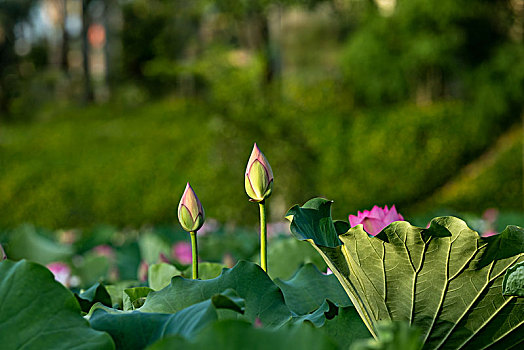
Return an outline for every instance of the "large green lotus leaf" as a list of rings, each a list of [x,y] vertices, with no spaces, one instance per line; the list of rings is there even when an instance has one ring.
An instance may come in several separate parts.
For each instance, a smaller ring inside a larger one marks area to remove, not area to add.
[[[212,295],[220,293],[229,288],[236,290],[239,296],[246,300],[245,318],[252,322],[258,317],[265,326],[280,326],[291,318],[291,313],[285,302],[284,297],[281,291],[258,265],[245,261],[241,261],[231,269],[224,269],[219,277],[208,280],[191,280],[176,276],[171,280],[171,284],[162,290],[149,293],[144,304],[139,310],[143,312],[151,312],[174,313],[196,303],[209,299]]]
[[[112,306],[116,308],[123,308],[123,298],[124,290],[136,286],[140,285],[140,282],[136,281],[128,281],[124,280],[117,283],[113,285],[106,285],[105,287],[111,298]]]
[[[110,307],[112,306],[112,301],[110,296],[103,284],[97,283],[85,291],[79,294],[75,293],[75,296],[80,305],[82,311],[86,313],[90,310],[92,306],[98,302]]]
[[[350,345],[350,350],[419,350],[422,346],[422,338],[421,340],[419,329],[412,327],[406,322],[397,322],[385,321],[377,324],[377,339],[358,340]]]
[[[351,305],[349,298],[340,283],[334,275],[324,275],[313,264],[306,264],[300,268],[290,280],[286,281],[275,279],[274,282],[279,286],[283,293],[286,303],[291,310],[298,315],[305,315],[319,308],[327,298],[336,305],[342,307]]]
[[[402,221],[392,223],[375,237],[368,235],[360,224],[337,237],[335,230],[326,229],[332,221],[330,212],[324,208],[332,202],[322,199],[314,199],[301,208],[293,207],[288,214],[292,232],[299,239],[309,241],[318,251],[339,280],[371,333],[376,337],[376,323],[381,320],[405,321],[420,328],[426,348],[475,349],[521,341],[524,328],[524,300],[515,296],[503,296],[502,285],[505,272],[511,267],[524,259],[524,229],[512,225],[498,235],[482,238],[461,220],[453,217],[434,218],[428,229],[419,228]],[[340,238],[341,245],[333,244]],[[294,224],[308,222],[313,224]]]
[[[279,349],[324,350],[337,349],[337,345],[317,328],[312,327],[306,324],[294,325],[290,325],[277,329],[269,329],[265,328],[261,329],[254,328],[251,324],[241,320],[220,320],[215,322],[200,333],[194,339],[189,340],[178,337],[168,337],[147,348],[151,350],[185,349],[190,350],[196,349],[231,350],[256,350]]]
[[[136,287],[124,289],[123,294],[123,311],[129,311],[137,309],[143,305],[148,294],[154,290],[148,287],[147,287]]]
[[[162,253],[166,256],[170,256],[171,249],[169,244],[157,234],[150,232],[148,232],[141,235],[138,242],[141,256],[144,261],[149,265],[157,263]]]
[[[327,267],[324,261],[310,244],[296,240],[292,237],[286,237],[271,241],[268,247],[268,273],[272,279],[280,278],[281,279],[288,279],[292,277],[296,271],[298,267],[307,263],[313,263],[319,268],[325,271]],[[252,261],[260,261],[259,255]]]
[[[19,227],[12,232],[10,236],[9,244],[4,246],[8,257],[13,260],[27,259],[45,265],[52,262],[61,261],[69,258],[73,254],[71,247],[57,243],[46,237],[38,233],[34,227],[26,224]]]
[[[211,322],[218,319],[216,308],[224,308],[243,313],[244,303],[233,290],[227,290],[223,294],[219,294],[199,303],[190,306],[174,314],[156,313],[143,313],[138,311],[128,312],[108,312],[99,306],[93,311],[89,321],[94,329],[108,332],[114,340],[117,349],[134,350],[142,349],[160,339],[170,335],[178,335],[185,338],[193,337],[203,328]]]
[[[331,218],[331,209],[332,201],[321,198],[315,198],[305,203],[301,208],[297,204],[289,210],[285,217],[291,221],[290,230],[292,234],[299,238],[304,237],[300,240],[312,239],[318,245],[329,247],[335,247],[341,244],[337,234],[335,224]]]
[[[226,269],[226,265],[218,263],[204,262],[199,262],[199,269],[198,274],[199,279],[203,280],[212,279],[218,277],[221,273],[224,267]],[[192,276],[192,266],[188,266],[183,272],[183,276],[188,278]]]
[[[154,290],[160,290],[169,285],[172,277],[176,276],[181,275],[181,271],[178,270],[175,266],[165,263],[159,263],[150,265],[148,271],[148,283],[150,288]]]
[[[503,282],[503,290],[505,295],[524,297],[524,262],[521,262],[508,269],[505,275]]]
[[[295,324],[302,323],[306,321],[310,322],[312,324],[316,327],[321,327],[325,325],[326,320],[335,317],[338,313],[338,307],[332,303],[328,300],[325,300],[317,309],[312,312],[308,314],[298,316],[294,316],[290,322]]]
[[[320,329],[322,331],[338,343],[340,349],[348,349],[351,344],[356,340],[370,338],[371,335],[365,324],[362,321],[356,309],[352,306],[338,308],[338,316],[326,320],[324,324]]]
[[[18,349],[115,349],[110,336],[106,333],[93,330],[82,316],[80,306],[71,292],[55,280],[51,272],[43,266],[23,260],[18,262],[7,260],[0,263],[0,347],[5,350]]]
[[[86,287],[91,286],[101,280],[106,280],[110,267],[110,262],[108,258],[109,257],[98,255],[92,252],[85,255],[79,262],[74,271],[75,275],[76,275],[80,278],[82,287]]]

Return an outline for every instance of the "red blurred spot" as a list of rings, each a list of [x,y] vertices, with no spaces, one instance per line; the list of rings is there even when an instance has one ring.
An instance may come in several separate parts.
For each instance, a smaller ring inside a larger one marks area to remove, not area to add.
[[[102,25],[98,24],[91,24],[88,30],[88,40],[92,47],[96,48],[100,48],[104,46],[106,40],[106,36],[105,29]]]

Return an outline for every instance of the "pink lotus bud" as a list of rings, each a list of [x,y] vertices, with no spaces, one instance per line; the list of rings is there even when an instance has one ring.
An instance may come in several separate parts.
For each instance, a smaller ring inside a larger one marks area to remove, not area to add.
[[[53,274],[55,278],[55,280],[67,287],[69,287],[70,283],[71,275],[71,270],[68,265],[62,262],[54,262],[52,263],[51,263],[46,266]]]
[[[204,210],[201,203],[189,183],[187,183],[186,187],[179,204],[178,211],[178,218],[180,223],[184,230],[191,232],[196,231],[201,228],[204,222],[205,218]]]
[[[351,227],[353,227],[359,224],[363,225],[365,231],[369,234],[375,236],[387,226],[391,223],[395,221],[403,221],[404,219],[402,215],[398,214],[394,205],[389,210],[387,206],[383,208],[376,206],[373,207],[371,211],[366,210],[362,213],[359,211],[357,216],[353,215],[349,215],[349,220]]]
[[[173,245],[172,252],[173,257],[183,264],[191,264],[192,262],[192,247],[190,243],[185,242],[181,241]]]
[[[245,176],[245,188],[246,192],[253,202],[261,202],[270,196],[272,192],[273,180],[273,173],[270,165],[264,155],[259,149],[255,143],[247,165]]]
[[[263,328],[263,324],[259,317],[256,317],[255,322],[254,320],[253,327],[256,328]]]

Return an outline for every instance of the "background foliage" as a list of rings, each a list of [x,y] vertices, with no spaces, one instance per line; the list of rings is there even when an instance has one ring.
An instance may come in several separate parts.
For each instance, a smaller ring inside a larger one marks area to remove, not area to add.
[[[257,142],[270,161],[275,174],[275,186],[269,212],[275,221],[292,205],[318,195],[336,200],[335,218],[375,205],[394,204],[408,217],[438,208],[479,213],[492,206],[512,213],[523,210],[522,133],[521,129],[524,95],[523,11],[519,1],[440,1],[437,5],[420,0],[399,0],[392,9],[372,1],[259,1],[235,3],[228,1],[106,1],[42,1],[30,2],[0,1],[1,27],[0,49],[2,53],[0,135],[0,227],[12,228],[26,221],[46,228],[87,227],[102,223],[120,226],[160,225],[175,222],[176,205],[186,181],[190,180],[211,217],[244,225],[254,223],[257,213],[242,191],[243,172],[253,142]],[[71,18],[76,4],[84,5],[87,18],[80,18],[83,29],[76,33],[58,20],[53,28],[55,36],[34,34],[42,29],[33,15],[50,4],[66,4]],[[104,53],[105,73],[83,70],[71,57]],[[103,50],[86,41],[92,24],[103,24],[106,36]],[[29,53],[19,50],[24,41],[30,43]]]

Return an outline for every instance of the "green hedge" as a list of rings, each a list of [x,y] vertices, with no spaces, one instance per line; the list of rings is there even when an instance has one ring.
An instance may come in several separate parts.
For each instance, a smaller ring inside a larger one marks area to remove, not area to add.
[[[250,106],[244,103],[231,110],[224,101],[221,110],[211,103],[205,104],[200,101],[165,100],[135,108],[127,108],[110,105],[97,107],[60,109],[52,112],[49,120],[45,122],[4,126],[0,135],[0,227],[12,227],[24,222],[50,228],[85,226],[102,223],[124,226],[175,222],[177,205],[186,181],[190,181],[204,204],[208,217],[245,224],[254,223],[259,210],[246,197],[243,187],[244,168],[255,140],[272,163],[275,176],[274,196],[270,202],[271,219],[279,219],[292,204],[301,203],[314,196],[322,195],[335,200],[335,216],[340,217],[375,204],[397,204],[404,213],[417,209],[416,205],[457,174],[459,169],[491,145],[500,133],[500,118],[478,120],[465,104],[457,102],[440,103],[424,108],[408,105],[386,111],[350,112],[332,85],[310,90],[302,102],[295,96],[305,96],[300,91],[272,104]],[[487,203],[475,200],[465,201],[474,212],[491,205],[521,210],[522,204],[515,194],[522,189],[516,179],[505,184],[504,191],[486,190],[486,196],[494,191],[498,194]],[[513,163],[508,161],[485,175],[485,183],[498,183],[507,166],[517,176]],[[459,203],[458,199],[448,203]]]

